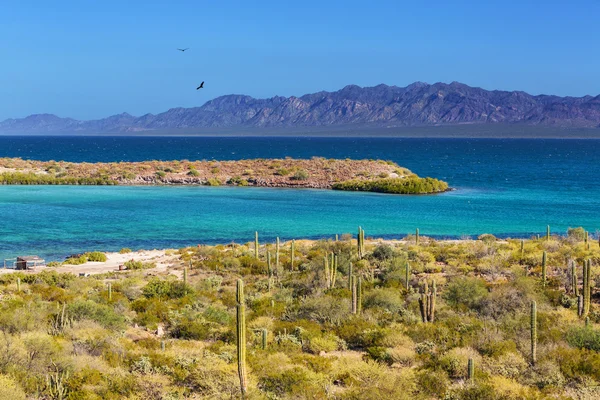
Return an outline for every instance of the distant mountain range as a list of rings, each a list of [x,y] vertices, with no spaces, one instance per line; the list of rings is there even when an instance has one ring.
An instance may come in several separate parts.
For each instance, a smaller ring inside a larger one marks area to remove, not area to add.
[[[336,92],[320,92],[299,97],[284,97],[278,96],[267,99],[257,99],[243,95],[226,95],[207,102],[200,107],[188,108],[174,108],[159,114],[148,114],[138,117],[125,113],[98,120],[83,121],[46,114],[38,114],[19,119],[8,119],[0,123],[0,132],[5,133],[118,133],[201,128],[220,128],[253,127],[257,128],[326,127],[348,125],[360,126],[393,127],[471,124],[509,124],[581,128],[600,128],[600,96],[566,97],[547,95],[534,96],[521,91],[490,91],[455,82],[430,84],[416,82],[406,87],[388,86],[383,84],[373,87],[347,86]]]

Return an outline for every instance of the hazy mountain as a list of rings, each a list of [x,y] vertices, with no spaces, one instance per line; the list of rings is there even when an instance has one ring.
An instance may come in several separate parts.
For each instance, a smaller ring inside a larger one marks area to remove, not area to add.
[[[387,86],[382,84],[374,87],[347,86],[337,92],[320,92],[299,97],[275,97],[267,99],[258,99],[242,95],[226,95],[209,101],[200,107],[188,108],[174,108],[156,115],[151,114],[135,117],[125,113],[98,120],[82,121],[45,114],[32,115],[22,119],[10,119],[0,122],[0,132],[10,133],[61,132],[102,133],[191,128],[244,127],[324,127],[340,125],[363,125],[388,127],[466,124],[510,124],[592,128],[600,127],[600,96],[564,97],[543,95],[535,96],[519,91],[490,91],[455,82],[450,84],[438,83],[431,85],[419,81],[406,87]]]

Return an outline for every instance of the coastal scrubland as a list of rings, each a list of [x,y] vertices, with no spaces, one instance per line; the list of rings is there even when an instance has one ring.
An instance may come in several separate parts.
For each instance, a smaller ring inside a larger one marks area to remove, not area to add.
[[[34,273],[9,273],[0,275],[0,399],[227,399],[244,397],[251,399],[591,399],[600,397],[600,309],[598,302],[600,248],[596,239],[579,227],[562,236],[545,235],[527,240],[513,239],[500,240],[491,235],[481,235],[478,240],[437,241],[418,234],[394,241],[370,239],[362,229],[358,235],[345,234],[329,240],[255,241],[169,250],[174,262],[168,269],[136,268],[83,277],[50,269]],[[122,253],[134,260],[137,253],[124,249]],[[85,257],[103,259],[95,252]]]
[[[403,194],[422,194],[442,192],[448,190],[448,183],[434,178],[422,178],[391,161],[373,160],[328,159],[315,157],[311,159],[263,159],[228,161],[150,161],[140,162],[94,163],[47,162],[8,158],[0,158],[0,184],[35,185],[197,185],[218,186],[222,185],[272,187],[307,188],[364,191]]]

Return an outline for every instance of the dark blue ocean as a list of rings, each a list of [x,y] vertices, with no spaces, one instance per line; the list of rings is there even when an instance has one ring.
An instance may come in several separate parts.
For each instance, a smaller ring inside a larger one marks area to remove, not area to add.
[[[0,137],[0,157],[19,157],[29,159],[98,162],[161,160],[230,160],[250,158],[314,157],[392,160],[422,176],[430,176],[446,180],[456,191],[430,196],[405,196],[311,190],[209,187],[44,187],[0,186],[0,259],[26,253],[37,254],[52,258],[87,250],[117,250],[122,247],[141,248],[179,247],[193,244],[252,240],[254,231],[258,230],[264,239],[331,236],[337,233],[355,232],[359,225],[364,227],[368,236],[401,237],[418,227],[422,234],[440,237],[457,237],[490,233],[505,236],[522,237],[544,232],[548,223],[555,233],[564,234],[569,227],[583,226],[594,234],[600,227],[600,140],[510,139],[320,138],[108,137]]]

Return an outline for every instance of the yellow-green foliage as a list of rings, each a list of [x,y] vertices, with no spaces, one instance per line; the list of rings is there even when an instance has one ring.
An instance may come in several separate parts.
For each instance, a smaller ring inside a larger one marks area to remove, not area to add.
[[[146,271],[151,265],[128,263],[127,271],[87,277],[45,272],[35,274],[15,272],[0,275],[0,399],[41,398],[94,399],[174,399],[197,398],[231,399],[240,396],[236,346],[236,279],[243,278],[245,286],[248,398],[269,399],[335,398],[340,399],[491,399],[598,398],[600,379],[600,311],[593,295],[588,326],[578,317],[567,260],[577,262],[581,286],[581,263],[590,258],[592,291],[595,295],[600,251],[595,240],[589,250],[575,236],[527,241],[521,255],[520,240],[500,240],[486,236],[474,241],[437,242],[424,236],[417,247],[412,240],[383,243],[366,240],[363,258],[358,261],[355,244],[345,241],[295,241],[295,268],[279,268],[269,282],[265,260],[268,249],[261,247],[256,260],[253,243],[185,248],[171,254],[180,256],[179,262],[166,272]],[[437,291],[435,321],[422,324],[418,301],[423,283],[435,281]],[[350,262],[362,282],[362,313],[352,315],[347,278]],[[537,302],[537,365],[530,366],[529,309],[532,300]],[[338,284],[328,288],[322,259],[333,252],[338,256]],[[547,251],[547,283],[542,285],[541,253]],[[468,359],[474,360],[474,379],[467,382]],[[410,287],[405,288],[405,262],[411,265]],[[187,285],[181,279],[181,268],[188,267]],[[286,249],[281,254],[281,266],[288,266]],[[262,346],[262,331],[267,330],[267,347]],[[105,285],[110,281],[112,290],[110,302]],[[89,252],[84,259],[96,259],[101,256]],[[280,245],[288,250],[290,242]]]

